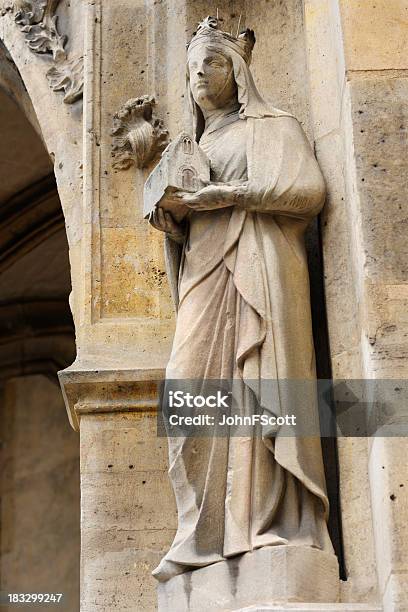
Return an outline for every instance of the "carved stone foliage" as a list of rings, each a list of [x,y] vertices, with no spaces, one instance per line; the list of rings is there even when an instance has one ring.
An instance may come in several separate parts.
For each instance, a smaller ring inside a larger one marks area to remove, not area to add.
[[[81,98],[83,94],[83,58],[69,59],[64,48],[68,37],[58,32],[58,18],[55,12],[60,0],[15,0],[15,21],[24,34],[27,45],[33,52],[52,56],[54,64],[47,72],[47,77],[53,91],[64,91],[64,103],[70,104]]]
[[[57,63],[47,71],[47,78],[54,92],[60,91],[64,91],[64,102],[68,104],[74,103],[74,102],[83,97],[83,57],[67,60]]]
[[[135,99],[128,100],[114,116],[112,133],[113,139],[112,157],[114,158],[113,167],[118,170],[125,170],[134,165],[139,168],[145,167],[158,155],[162,152],[169,142],[168,131],[164,129],[163,121],[155,115],[154,108],[156,103],[154,97],[146,95]]]
[[[59,34],[57,26],[57,17],[54,13],[60,0],[16,0],[15,5],[17,11],[15,17],[16,22],[24,33],[27,44],[32,51],[38,53],[51,53],[56,61],[61,53],[65,55],[64,47],[66,40],[65,36]]]

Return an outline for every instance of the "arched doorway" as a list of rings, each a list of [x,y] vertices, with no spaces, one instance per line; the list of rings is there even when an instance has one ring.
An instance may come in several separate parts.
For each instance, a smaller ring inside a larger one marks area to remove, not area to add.
[[[74,328],[68,302],[71,287],[67,244],[63,216],[50,160],[40,137],[33,126],[36,121],[18,74],[5,49],[0,47],[0,256],[0,458],[2,466],[0,480],[1,514],[0,537],[0,590],[19,592],[56,592],[64,594],[63,610],[79,610],[79,439],[69,426],[56,372],[68,366],[75,357]]]

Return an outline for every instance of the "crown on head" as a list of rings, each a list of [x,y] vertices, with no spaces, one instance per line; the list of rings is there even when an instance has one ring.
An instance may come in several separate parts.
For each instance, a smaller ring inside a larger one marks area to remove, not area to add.
[[[217,17],[209,16],[198,25],[197,30],[194,34],[188,46],[189,50],[200,44],[210,43],[222,45],[232,49],[238,53],[249,64],[251,59],[252,51],[256,41],[254,31],[248,28],[242,31],[235,36],[219,29],[219,20]]]

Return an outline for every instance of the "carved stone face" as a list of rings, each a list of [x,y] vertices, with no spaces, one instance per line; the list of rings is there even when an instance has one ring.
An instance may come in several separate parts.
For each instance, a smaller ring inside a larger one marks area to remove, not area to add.
[[[188,57],[188,67],[191,91],[195,101],[202,110],[212,110],[225,107],[230,101],[237,97],[237,89],[231,60],[211,46],[204,46],[199,45],[190,51]]]

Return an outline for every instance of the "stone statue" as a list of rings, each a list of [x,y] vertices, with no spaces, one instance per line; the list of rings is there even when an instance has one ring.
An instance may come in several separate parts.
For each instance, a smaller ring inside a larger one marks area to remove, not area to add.
[[[166,373],[167,379],[239,379],[246,388],[247,398],[270,415],[296,414],[301,419],[318,421],[316,395],[294,406],[289,391],[278,383],[289,380],[314,381],[315,373],[308,272],[304,242],[305,227],[322,207],[325,194],[324,180],[301,126],[293,116],[269,105],[259,94],[249,69],[255,34],[248,29],[236,37],[219,30],[217,19],[208,17],[199,27],[188,46],[187,85],[193,120],[193,138],[210,161],[212,181],[195,192],[184,190],[168,193],[169,201],[184,205],[188,215],[173,219],[170,205],[157,207],[150,216],[151,225],[166,233],[168,272],[178,312],[173,346]],[[178,530],[170,550],[153,573],[159,581],[265,547],[309,547],[333,553],[327,527],[328,504],[319,437],[284,436],[280,427],[273,431],[266,429],[253,436],[174,437],[169,439],[170,475],[178,508]],[[278,394],[266,394],[261,381],[277,380]]]

